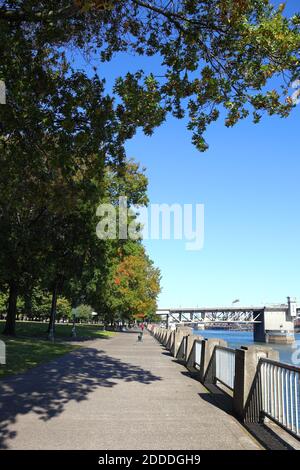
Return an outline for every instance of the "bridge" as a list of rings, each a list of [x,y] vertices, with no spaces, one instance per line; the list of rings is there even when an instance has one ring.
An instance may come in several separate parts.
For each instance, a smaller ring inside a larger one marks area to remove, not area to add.
[[[253,325],[254,337],[254,341],[262,342],[291,343],[294,341],[294,322],[300,312],[300,307],[298,307],[295,299],[288,297],[286,304],[278,304],[263,306],[257,306],[243,307],[239,306],[221,307],[173,308],[158,309],[156,313],[160,316],[167,327],[180,324],[189,325],[207,325],[230,324],[246,324]]]
[[[206,308],[182,308],[158,309],[156,314],[168,320],[169,323],[186,323],[184,324],[193,323],[201,324],[210,323],[251,323],[260,322],[259,318],[260,312],[264,309],[261,307],[222,307],[210,308],[204,307]]]

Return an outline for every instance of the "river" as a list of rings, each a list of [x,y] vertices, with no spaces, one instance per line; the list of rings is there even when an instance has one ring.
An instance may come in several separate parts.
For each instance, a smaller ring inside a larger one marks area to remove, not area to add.
[[[260,343],[254,343],[253,338],[253,331],[224,330],[212,329],[207,329],[205,330],[194,330],[194,334],[197,334],[209,339],[212,338],[224,339],[228,343],[228,347],[239,348],[240,346],[255,345]],[[300,367],[300,333],[296,333],[295,338],[296,342],[292,345],[288,345],[268,344],[263,343],[263,345],[274,349],[279,351],[280,361]]]

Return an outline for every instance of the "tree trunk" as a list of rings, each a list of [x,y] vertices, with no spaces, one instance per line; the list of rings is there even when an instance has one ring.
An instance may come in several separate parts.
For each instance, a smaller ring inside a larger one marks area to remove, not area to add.
[[[48,330],[48,339],[54,342],[55,328],[56,311],[57,307],[57,298],[58,284],[57,282],[54,286],[52,294],[52,300],[50,318]]]
[[[5,335],[11,336],[15,336],[16,334],[16,317],[17,305],[18,291],[17,284],[13,281],[9,283],[9,291],[8,308],[5,326],[3,333]]]
[[[27,291],[25,295],[24,296],[24,309],[25,315],[27,318],[28,319],[33,319],[32,312],[32,296],[31,291]]]

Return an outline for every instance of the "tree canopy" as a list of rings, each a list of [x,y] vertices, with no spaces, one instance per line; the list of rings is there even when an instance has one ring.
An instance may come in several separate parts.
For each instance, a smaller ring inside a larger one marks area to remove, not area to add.
[[[207,148],[204,136],[207,125],[216,120],[224,108],[226,125],[231,126],[251,113],[254,121],[258,123],[263,114],[277,114],[284,117],[289,114],[294,104],[291,98],[291,84],[299,77],[300,15],[296,14],[290,18],[285,16],[285,3],[276,8],[270,0],[170,0],[126,0],[68,0],[40,2],[32,0],[0,2],[0,21],[5,29],[18,31],[21,24],[26,36],[34,37],[35,48],[38,50],[50,44],[58,48],[70,44],[89,53],[93,53],[103,61],[110,61],[117,52],[129,52],[139,55],[160,57],[161,67],[159,75],[155,71],[147,75],[141,70],[131,73],[122,72],[115,85],[114,93],[121,101],[117,108],[117,113],[133,133],[138,125],[149,135],[170,113],[179,118],[189,115],[188,127],[193,133],[193,142],[201,152]]]
[[[147,205],[147,178],[137,163],[128,159],[124,145],[140,128],[148,136],[171,114],[179,119],[186,117],[194,145],[201,151],[208,149],[204,134],[208,125],[222,116],[227,127],[251,115],[256,124],[264,114],[287,117],[294,106],[292,83],[299,78],[300,15],[286,16],[284,3],[276,7],[268,0],[128,0],[60,0],[56,1],[16,0],[0,0],[0,79],[6,83],[6,105],[0,105],[0,286],[7,295],[8,310],[5,333],[14,334],[18,299],[29,305],[37,288],[52,297],[50,330],[54,326],[58,300],[65,298],[71,306],[90,305],[97,311],[101,310],[107,321],[153,315],[159,288],[160,274],[148,257],[139,240],[99,240],[96,235],[96,208],[102,202],[116,204],[119,196],[126,196],[131,204]],[[69,50],[96,58],[99,64],[112,61],[117,53],[126,53],[153,58],[153,69],[149,74],[139,68],[135,72],[121,69],[112,90],[108,91],[100,67],[95,67],[91,73],[81,69],[70,58]]]

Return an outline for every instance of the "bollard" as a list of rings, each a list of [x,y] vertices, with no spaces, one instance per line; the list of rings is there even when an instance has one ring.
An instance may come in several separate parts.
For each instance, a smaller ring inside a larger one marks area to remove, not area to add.
[[[177,326],[176,331],[175,329],[174,345],[173,350],[172,352],[174,357],[176,357],[183,338],[185,336],[192,334],[193,329],[189,327],[181,326]]]
[[[236,349],[235,358],[235,375],[233,401],[233,410],[240,419],[244,420],[244,411],[246,402],[254,379],[256,374],[258,362],[259,362],[260,358],[268,358],[277,361],[279,358],[279,352],[270,348],[262,346],[243,346],[239,349]]]

